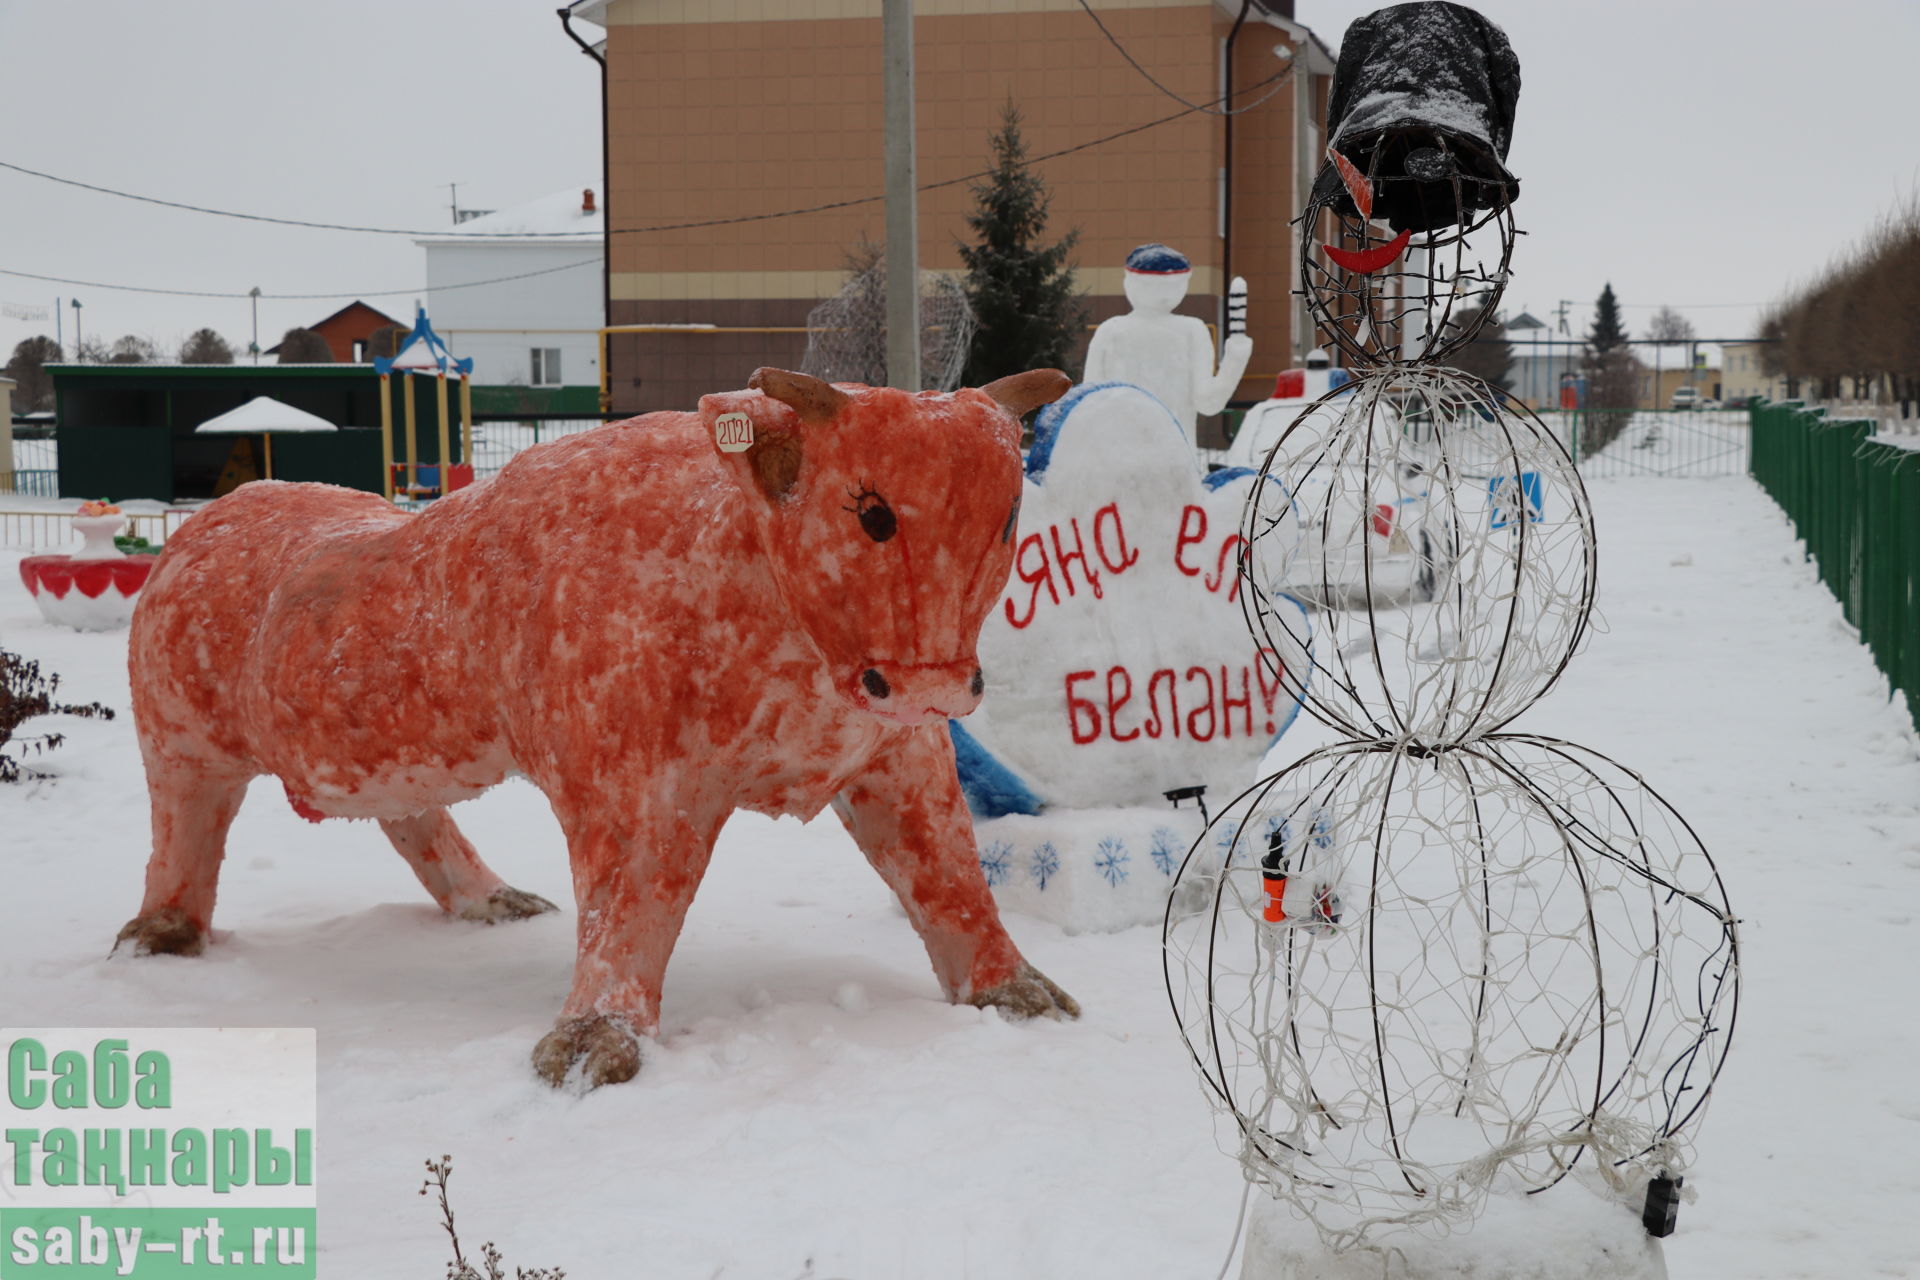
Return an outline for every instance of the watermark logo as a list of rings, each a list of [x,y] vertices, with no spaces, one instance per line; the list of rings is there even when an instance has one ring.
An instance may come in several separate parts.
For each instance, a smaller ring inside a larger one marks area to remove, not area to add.
[[[285,1280],[315,1277],[315,1041],[312,1029],[0,1029],[5,1079],[0,1121],[0,1280],[115,1276],[144,1280],[205,1274],[210,1267]]]

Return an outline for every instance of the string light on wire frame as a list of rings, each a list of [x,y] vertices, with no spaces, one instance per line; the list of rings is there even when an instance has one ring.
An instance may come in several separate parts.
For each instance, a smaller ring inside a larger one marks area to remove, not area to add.
[[[1358,738],[1409,739],[1429,746],[1462,742],[1499,728],[1547,693],[1587,632],[1595,589],[1596,549],[1588,494],[1567,451],[1538,418],[1498,390],[1470,375],[1430,365],[1371,370],[1303,411],[1269,452],[1244,513],[1241,600],[1252,633],[1281,660],[1278,676],[1320,720]],[[1282,597],[1308,605],[1304,614]]]
[[[1460,748],[1418,757],[1390,743],[1345,742],[1322,750],[1250,789],[1217,816],[1180,869],[1162,933],[1167,987],[1179,1028],[1246,1178],[1303,1212],[1334,1250],[1354,1249],[1384,1226],[1415,1224],[1443,1232],[1472,1222],[1491,1190],[1541,1193],[1582,1167],[1624,1199],[1685,1173],[1690,1141],[1731,1042],[1739,993],[1736,927],[1717,868],[1686,821],[1635,774],[1597,753],[1546,737],[1494,735]]]

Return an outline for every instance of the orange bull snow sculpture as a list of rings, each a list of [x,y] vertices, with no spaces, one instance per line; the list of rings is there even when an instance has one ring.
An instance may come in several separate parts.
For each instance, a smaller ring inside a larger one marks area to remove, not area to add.
[[[591,1085],[630,1079],[640,1066],[638,1036],[656,1029],[664,970],[721,826],[735,808],[810,817],[830,803],[906,908],[949,998],[1026,1015],[1077,1015],[1075,1002],[1025,961],[1003,928],[980,870],[946,725],[981,699],[976,638],[1010,571],[1020,481],[1017,416],[1065,391],[1065,375],[1042,369],[948,395],[833,386],[792,372],[759,370],[745,391],[703,397],[698,413],[657,413],[529,450],[488,483],[407,515],[376,497],[313,484],[251,483],[197,515],[171,541],[136,611],[130,645],[134,711],[151,793],[154,844],[141,912],[119,935],[141,952],[198,953],[209,929],[225,837],[251,777],[275,775],[302,816],[374,819],[438,904],[459,917],[496,922],[553,909],[549,902],[503,884],[455,826],[447,807],[520,772],[548,797],[569,845],[579,920],[574,984],[555,1027],[533,1051],[536,1070],[558,1084],[578,1061]]]

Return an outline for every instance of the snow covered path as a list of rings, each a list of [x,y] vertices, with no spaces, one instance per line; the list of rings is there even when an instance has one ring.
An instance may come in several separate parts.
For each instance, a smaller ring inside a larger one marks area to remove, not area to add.
[[[537,1084],[526,1057],[564,997],[573,950],[570,914],[493,928],[444,921],[371,826],[302,823],[264,780],[234,828],[214,945],[200,960],[105,960],[114,933],[136,907],[147,844],[145,802],[129,720],[71,723],[67,747],[35,764],[56,780],[0,790],[0,1025],[311,1025],[319,1028],[322,1276],[439,1275],[446,1244],[418,1187],[424,1157],[454,1154],[453,1198],[469,1247],[493,1238],[513,1265],[563,1265],[574,1279],[659,1278],[1212,1276],[1227,1246],[1240,1188],[1236,1166],[1221,1154],[1166,1006],[1154,929],[1079,938],[1017,916],[1009,924],[1029,956],[1086,1006],[1079,1024],[1022,1025],[940,1002],[923,952],[887,892],[831,818],[808,826],[742,815],[729,826],[670,970],[662,1037],[636,1081],[579,1098]],[[1920,1105],[1911,1086],[1920,1045],[1911,1010],[1920,878],[1920,747],[1771,505],[1747,479],[1597,481],[1603,626],[1555,693],[1516,726],[1594,746],[1640,771],[1692,821],[1719,860],[1744,927],[1746,989],[1733,1051],[1688,1184],[1700,1192],[1666,1251],[1675,1278],[1920,1275],[1912,1206],[1920,1196]],[[78,635],[42,625],[0,553],[0,642],[61,672],[66,697],[125,706],[124,635]],[[461,820],[508,881],[565,902],[569,880],[557,829],[537,792],[512,783],[465,807]],[[1323,740],[1303,726],[1285,744],[1289,758]]]

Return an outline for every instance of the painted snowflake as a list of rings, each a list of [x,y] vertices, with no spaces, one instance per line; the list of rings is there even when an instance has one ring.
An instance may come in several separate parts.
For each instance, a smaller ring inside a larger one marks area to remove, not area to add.
[[[1171,877],[1178,867],[1182,854],[1182,846],[1176,834],[1167,827],[1156,828],[1153,834],[1150,855],[1155,866],[1164,875]]]
[[[1033,852],[1029,861],[1029,869],[1039,889],[1044,891],[1050,879],[1056,875],[1060,868],[1060,859],[1057,849],[1050,841],[1038,846]]]
[[[1106,837],[1098,843],[1095,860],[1095,867],[1113,888],[1128,878],[1126,866],[1130,859],[1123,842],[1118,837]]]
[[[979,864],[989,887],[996,887],[1007,883],[1011,874],[1012,846],[1005,841],[997,840],[979,852]]]

